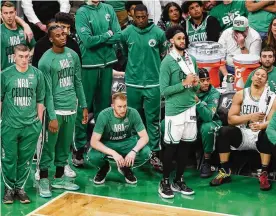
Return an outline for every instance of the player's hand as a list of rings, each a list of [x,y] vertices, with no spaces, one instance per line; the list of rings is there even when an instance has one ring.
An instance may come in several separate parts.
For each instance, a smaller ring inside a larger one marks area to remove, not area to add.
[[[82,124],[87,124],[88,120],[88,110],[89,109],[85,108],[83,110],[83,115]]]
[[[250,123],[249,126],[252,131],[255,132],[262,130],[262,124],[261,124],[257,122],[252,122],[254,123]]]
[[[265,116],[265,114],[260,112],[255,113],[251,114],[251,118],[249,119],[253,122],[262,122],[264,120]]]
[[[199,80],[198,76],[194,75],[194,80],[192,84],[193,86],[197,86],[199,82]]]
[[[124,167],[125,165],[125,161],[123,157],[119,154],[116,152],[112,155],[114,160],[115,160],[118,167]]]
[[[57,119],[53,119],[55,120],[51,120],[49,123],[48,129],[53,133],[56,133],[58,130],[58,123]]]
[[[24,32],[25,40],[29,42],[31,42],[31,41],[33,37],[34,36],[32,31],[29,25],[25,24],[23,28],[24,28]]]
[[[192,84],[194,81],[194,74],[191,74],[191,73],[187,75],[186,79],[182,81],[182,84],[183,86],[192,85]]]
[[[130,151],[125,158],[125,166],[130,167],[134,165],[134,162],[136,157],[136,153],[134,151]]]
[[[199,102],[199,98],[195,95],[195,100],[197,104]]]

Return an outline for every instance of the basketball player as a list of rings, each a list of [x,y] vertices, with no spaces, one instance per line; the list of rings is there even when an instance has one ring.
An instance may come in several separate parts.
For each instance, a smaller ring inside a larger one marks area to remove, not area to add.
[[[47,115],[46,126],[49,125],[45,135],[46,141],[43,147],[41,157],[39,164],[40,171],[39,192],[41,197],[51,197],[51,192],[49,188],[48,170],[52,162],[54,162],[56,169],[55,177],[51,185],[54,188],[70,190],[75,190],[79,189],[79,186],[68,181],[64,176],[64,167],[67,163],[71,144],[73,140],[73,135],[76,117],[77,101],[79,106],[83,111],[83,118],[82,123],[86,124],[88,120],[88,112],[85,98],[81,81],[81,71],[80,60],[76,52],[66,47],[66,34],[61,26],[56,25],[50,27],[48,31],[49,38],[53,45],[52,49],[49,49],[42,57],[39,62],[39,67],[44,75],[46,83],[46,103]]]
[[[261,190],[269,190],[271,186],[268,180],[268,173],[267,173],[271,155],[271,144],[265,133],[268,124],[276,108],[276,101],[274,101],[275,96],[266,85],[268,77],[266,70],[261,68],[256,71],[252,77],[252,83],[250,87],[239,91],[234,95],[232,105],[228,114],[228,120],[229,126],[222,127],[219,131],[216,143],[220,158],[221,166],[219,173],[210,183],[211,186],[217,186],[231,181],[231,171],[229,163],[229,158],[231,149],[240,151],[245,150],[256,150],[260,152],[262,167],[262,171],[259,178]]]
[[[24,191],[24,187],[31,170],[32,161],[35,151],[37,142],[42,126],[43,104],[45,96],[45,87],[43,75],[38,69],[29,65],[30,49],[26,46],[21,44],[14,47],[15,66],[14,64],[1,73],[1,96],[0,111],[2,106],[1,139],[1,153],[2,175],[5,186],[5,190],[3,199],[3,203],[8,204],[13,203],[15,194],[17,195],[21,203],[29,203],[30,199]]]
[[[94,179],[94,184],[104,184],[106,176],[111,169],[111,168],[107,159],[111,155],[115,161],[118,167],[118,171],[125,177],[125,181],[130,184],[137,184],[137,179],[134,175],[131,169],[142,165],[150,159],[150,149],[147,145],[149,138],[138,112],[134,109],[127,106],[127,99],[125,94],[119,92],[114,94],[112,97],[112,107],[107,108],[100,113],[93,132],[91,140],[91,147],[88,153],[88,158],[91,163],[99,168],[99,170]],[[133,134],[133,132],[137,132],[138,136]]]
[[[180,26],[173,26],[168,29],[166,33],[167,40],[169,40],[173,47],[171,51],[164,59],[161,64],[160,75],[160,88],[161,96],[165,97],[165,130],[164,141],[165,145],[163,161],[163,178],[160,183],[159,190],[160,196],[164,198],[173,198],[174,194],[173,191],[181,193],[185,195],[190,195],[194,194],[194,191],[186,185],[183,179],[183,175],[185,167],[185,161],[187,157],[187,153],[184,143],[179,141],[190,142],[196,140],[197,136],[196,107],[196,93],[199,88],[197,75],[198,70],[195,58],[187,53],[185,49],[188,45],[188,38],[184,29]],[[172,185],[170,185],[169,180],[172,162],[174,160],[176,160],[177,166],[175,178]]]

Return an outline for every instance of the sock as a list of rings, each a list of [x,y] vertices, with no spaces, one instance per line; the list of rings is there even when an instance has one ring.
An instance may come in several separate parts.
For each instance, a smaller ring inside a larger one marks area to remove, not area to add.
[[[82,148],[76,151],[76,159],[78,160],[82,160],[83,158],[84,148]]]
[[[40,170],[40,179],[44,178],[48,178],[48,170],[43,170],[45,171]]]
[[[228,175],[230,172],[230,166],[228,161],[226,162],[221,162],[221,168],[223,168],[226,172]]]
[[[55,178],[61,178],[64,174],[64,167],[56,167],[56,171]]]
[[[204,164],[210,164],[210,158],[204,158]]]
[[[268,165],[263,165],[262,163],[262,172],[268,172]]]

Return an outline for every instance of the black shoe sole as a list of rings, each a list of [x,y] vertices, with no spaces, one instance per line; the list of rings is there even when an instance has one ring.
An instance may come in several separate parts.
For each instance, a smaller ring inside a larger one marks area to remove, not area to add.
[[[210,183],[210,186],[214,187],[219,186],[226,183],[230,183],[232,181],[231,178],[229,179],[224,181],[223,183],[219,184],[212,184],[210,181],[209,185]]]

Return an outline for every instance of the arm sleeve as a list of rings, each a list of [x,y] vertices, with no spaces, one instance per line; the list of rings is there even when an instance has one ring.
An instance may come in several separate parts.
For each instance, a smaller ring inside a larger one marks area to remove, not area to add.
[[[89,22],[86,17],[84,12],[80,10],[79,9],[76,15],[76,22],[75,20],[76,25],[76,29],[77,33],[85,48],[87,48],[87,49],[96,47],[106,42],[111,36],[108,32],[105,33],[101,35],[93,35],[91,29]]]
[[[134,123],[134,127],[137,133],[138,131],[138,133],[145,129],[145,127],[139,114],[137,110],[133,109],[134,110],[133,115]]]
[[[80,61],[76,53],[75,55],[75,70],[76,68],[75,74],[74,83],[76,91],[76,94],[81,108],[87,108],[87,106],[85,96],[81,79],[81,68]]]
[[[200,103],[196,105],[196,109],[199,115],[199,118],[204,122],[210,122],[212,121],[215,114],[217,110],[219,98],[220,96],[219,92],[217,92],[210,96],[206,102],[202,101]]]
[[[258,39],[257,39],[252,43],[251,44],[249,49],[249,53],[252,54],[254,54],[260,56],[262,42],[260,38]]]
[[[101,112],[98,117],[94,128],[93,131],[94,132],[95,132],[102,135],[104,132],[105,127],[106,123],[106,119],[103,113]]]
[[[126,39],[126,35],[124,30],[121,35],[120,40],[122,48],[122,53],[124,57],[125,55],[126,59],[128,55],[128,47],[126,42],[127,40]]]
[[[45,65],[42,61],[39,61],[39,65],[38,66],[39,70],[41,70],[43,74],[45,82],[45,106],[47,110],[50,120],[52,120],[57,119],[55,111],[53,98],[52,85],[52,81],[51,72],[49,66],[48,68],[46,63]]]
[[[41,71],[38,71],[38,83],[36,91],[36,102],[40,104],[44,104],[45,94],[45,83],[43,75]]]
[[[164,55],[164,54],[167,50],[168,46],[167,48],[167,40],[164,32],[162,30],[159,39],[160,37],[160,43],[159,48],[161,56],[162,55]]]
[[[227,37],[226,39],[227,35],[227,30],[223,31],[219,39],[218,43],[220,43],[223,47],[223,48],[227,49]]]
[[[35,24],[39,22],[40,22],[40,21],[36,15],[33,8],[32,0],[22,0],[21,7],[22,5],[23,11],[29,22]]]
[[[29,42],[31,43],[28,43],[28,47],[31,49],[35,47],[36,42],[34,38],[31,38],[33,39]]]
[[[212,41],[217,42],[219,40],[219,36],[220,34],[221,28],[219,23],[215,17],[210,16],[209,18],[208,16],[207,25],[207,29],[206,27],[207,35],[207,41]]]
[[[120,42],[121,32],[121,28],[119,23],[118,20],[117,16],[113,8],[110,12],[111,14],[112,19],[111,20],[111,29],[114,34],[111,38],[108,39],[106,43],[109,44],[114,44],[118,42]]]
[[[69,0],[58,0],[58,1],[60,5],[60,12],[69,13],[70,11],[71,6]]]

